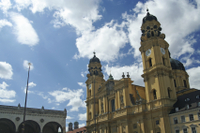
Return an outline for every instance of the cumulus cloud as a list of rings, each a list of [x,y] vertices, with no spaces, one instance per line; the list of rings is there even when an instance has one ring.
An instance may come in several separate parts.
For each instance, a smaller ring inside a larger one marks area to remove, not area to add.
[[[87,115],[87,113],[83,113],[85,114],[78,114],[79,120],[86,121],[87,117],[86,119]]]
[[[200,71],[200,67],[199,66],[197,67],[191,68],[187,70],[188,73],[190,77],[189,78],[190,84],[190,88],[193,88],[200,89],[200,77],[199,79]]]
[[[86,87],[85,83],[83,82],[78,82],[78,85],[84,88]]]
[[[4,81],[1,85],[0,83],[0,102],[14,102],[15,101],[14,97],[15,99],[16,93],[14,90],[7,90],[7,87],[10,86],[6,83]]]
[[[63,88],[62,90],[58,90],[50,92],[48,93],[55,98],[55,102],[60,103],[62,103],[66,101],[69,101],[67,105],[67,106],[71,106],[73,107],[69,110],[71,111],[78,111],[80,107],[81,107],[85,108],[86,106],[85,102],[81,98],[83,95],[83,89],[73,90],[68,89],[70,88]]]
[[[138,63],[140,64],[135,64],[128,66],[113,66],[111,67],[107,66],[109,65],[105,66],[105,73],[106,71],[107,75],[110,75],[110,70],[111,72],[111,73],[114,79],[118,80],[122,78],[122,72],[123,74],[123,71],[126,76],[128,71],[129,72],[130,78],[135,82],[132,84],[138,84],[136,85],[144,86],[143,78],[141,76],[143,73],[143,68],[142,63]]]
[[[29,68],[29,63],[31,63],[30,70],[33,70],[34,68],[33,63],[29,62],[31,61],[25,60],[24,59],[23,65],[24,69],[28,70]]]
[[[87,124],[83,123],[78,125],[80,126],[78,127],[83,127]]]
[[[87,32],[83,33],[83,35],[76,40],[76,45],[79,51],[79,55],[75,55],[75,58],[85,57],[90,58],[94,55],[91,54],[95,51],[96,52],[98,57],[103,61],[111,61],[115,60],[118,56],[120,48],[123,48],[128,41],[127,35],[126,34],[123,30],[123,28],[125,25],[125,23],[117,24],[116,22],[112,21],[110,23],[106,23],[103,27],[95,31],[91,32]],[[112,52],[110,51],[111,49],[109,48],[112,48]]]
[[[0,9],[4,12],[2,13],[7,13],[7,9],[8,11],[10,9],[12,5],[10,1],[11,0],[1,0],[0,5]]]
[[[69,120],[74,118],[70,116],[69,116],[68,115],[66,119]]]
[[[7,26],[12,27],[12,23],[11,23],[7,20],[6,19],[2,19],[1,21],[0,19],[0,31],[2,27]]]
[[[138,3],[134,9],[132,10],[136,12],[131,15],[130,16],[127,12],[123,14],[123,18],[129,22],[128,31],[129,29],[129,37],[131,45],[135,50],[134,56],[139,56],[140,54],[139,49],[140,45],[140,41],[139,39],[141,35],[140,27],[142,23],[142,19],[145,15],[145,9],[147,5],[150,10],[150,13],[156,16],[158,20],[161,24],[162,29],[164,30],[162,32],[166,34],[166,39],[170,45],[170,49],[172,56],[177,57],[177,58],[186,53],[194,54],[194,50],[192,46],[196,41],[196,40],[192,35],[193,32],[200,28],[200,22],[199,24],[200,18],[197,16],[200,16],[200,10],[199,6],[200,2],[196,0],[197,7],[195,7],[194,3],[190,2],[187,0],[181,0],[176,1],[170,0],[171,1],[159,0],[155,0],[153,1],[148,1],[145,3],[138,2]]]
[[[37,44],[38,44],[39,40],[38,36],[36,32],[32,26],[29,20],[22,15],[18,13],[12,12],[10,13],[9,13],[11,20],[15,23],[14,28],[14,34],[16,35],[17,39],[18,42],[22,44],[28,45],[29,46],[33,46]]]
[[[0,62],[0,78],[5,79],[12,79],[13,71],[11,70],[13,70],[11,65],[8,63],[4,62]]]
[[[32,82],[31,81],[28,85],[28,93],[36,93],[34,91],[30,90],[32,88],[36,86],[38,84],[36,84]],[[26,88],[25,86],[24,91],[26,94]],[[38,94],[39,95],[41,96],[41,93],[39,91]]]

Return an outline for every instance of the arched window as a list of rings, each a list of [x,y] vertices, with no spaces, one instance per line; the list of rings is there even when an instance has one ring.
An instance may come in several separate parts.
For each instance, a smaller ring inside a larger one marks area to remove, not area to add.
[[[183,80],[184,84],[184,88],[185,86],[187,89],[187,85],[186,80]]]
[[[153,96],[154,100],[157,99],[156,90],[154,88],[153,92]]]
[[[176,88],[176,80],[174,78],[174,85]]]
[[[165,65],[165,58],[163,56],[162,61],[163,59],[163,65]]]
[[[152,60],[153,59],[149,58],[149,67],[152,67]]]
[[[168,97],[171,98],[170,91],[171,91],[169,87],[167,90],[168,92]]]
[[[91,90],[89,90],[89,96],[91,96]]]
[[[90,111],[89,116],[89,120],[93,118],[90,116],[92,116]]]

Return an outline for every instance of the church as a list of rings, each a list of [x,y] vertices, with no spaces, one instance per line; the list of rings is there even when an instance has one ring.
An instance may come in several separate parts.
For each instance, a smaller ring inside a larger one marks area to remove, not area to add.
[[[89,61],[87,79],[86,83],[87,93],[86,105],[87,107],[87,116],[86,127],[88,133],[197,133],[200,129],[200,91],[190,87],[189,78],[184,66],[180,61],[171,58],[169,50],[169,45],[165,40],[165,34],[161,33],[161,25],[155,15],[150,14],[148,10],[142,21],[141,32],[141,45],[139,49],[141,53],[143,65],[143,72],[142,76],[144,80],[145,87],[136,85],[131,81],[129,73],[126,74],[122,73],[122,78],[119,80],[115,80],[111,74],[110,75],[108,80],[106,82],[103,76],[100,59],[94,53],[94,57]]]

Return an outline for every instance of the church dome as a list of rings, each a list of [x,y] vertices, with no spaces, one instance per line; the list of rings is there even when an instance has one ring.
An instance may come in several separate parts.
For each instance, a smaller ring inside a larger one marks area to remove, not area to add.
[[[148,12],[148,8],[147,10],[147,14],[143,19],[143,25],[146,21],[150,21],[155,20],[157,21],[157,18],[153,15],[152,15]]]
[[[99,57],[98,59],[95,54],[95,52],[93,58],[90,59],[90,63],[94,63],[95,62],[100,63]]]
[[[180,61],[170,58],[170,60],[171,66],[174,71],[174,69],[177,70],[184,70],[185,72],[185,67],[184,66]]]

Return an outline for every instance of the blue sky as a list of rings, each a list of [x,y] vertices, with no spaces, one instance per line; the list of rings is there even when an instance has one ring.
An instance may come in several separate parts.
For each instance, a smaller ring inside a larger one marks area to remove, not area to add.
[[[150,0],[146,1],[126,0],[31,0],[1,0],[0,5],[0,105],[6,105],[17,106],[19,102],[23,107],[25,94],[24,90],[26,86],[28,61],[32,63],[30,74],[28,101],[27,106],[35,108],[41,108],[61,110],[67,109],[68,113],[66,123],[78,121],[81,127],[85,125],[86,115],[86,107],[84,102],[86,98],[86,88],[85,83],[89,59],[93,57],[93,51],[96,51],[96,55],[101,61],[105,80],[111,72],[115,79],[120,79],[123,72],[129,72],[134,83],[140,85],[144,86],[143,80],[141,76],[143,70],[142,65],[140,51],[139,53],[141,31],[140,30],[143,18],[146,14],[146,8],[148,7],[151,14],[155,15],[161,24],[162,31],[166,36],[166,40],[170,45],[169,49],[173,58],[177,59],[183,63],[190,77],[190,88],[200,88],[200,59],[200,48],[199,44],[200,40],[200,0]]]

